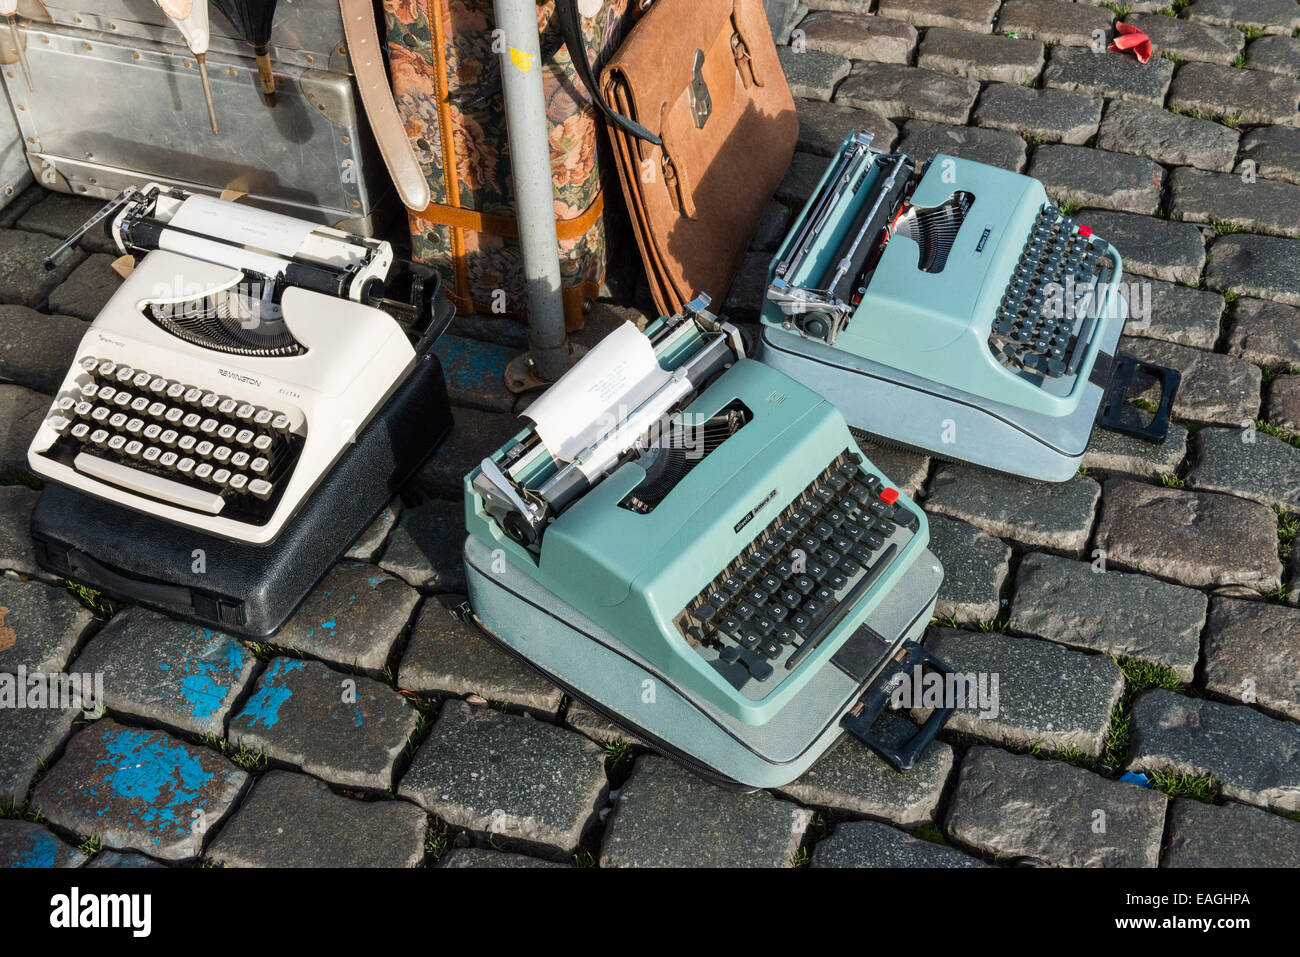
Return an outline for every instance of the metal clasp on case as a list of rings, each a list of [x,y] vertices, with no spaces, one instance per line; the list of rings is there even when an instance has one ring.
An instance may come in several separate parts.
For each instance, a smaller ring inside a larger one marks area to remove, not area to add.
[[[712,103],[710,93],[702,72],[705,56],[702,50],[697,49],[695,53],[691,81],[689,89],[695,124],[700,130],[704,127],[711,114]]]

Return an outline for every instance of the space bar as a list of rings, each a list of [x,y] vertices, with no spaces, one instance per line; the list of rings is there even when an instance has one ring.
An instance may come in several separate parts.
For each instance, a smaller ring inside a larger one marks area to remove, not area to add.
[[[224,499],[219,495],[99,458],[83,452],[76,455],[74,463],[77,470],[102,480],[144,495],[187,508],[216,515],[224,508]]]

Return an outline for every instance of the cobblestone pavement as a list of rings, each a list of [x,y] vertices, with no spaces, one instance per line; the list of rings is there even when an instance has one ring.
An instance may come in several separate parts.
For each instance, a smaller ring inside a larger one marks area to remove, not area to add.
[[[513,432],[519,401],[500,385],[499,366],[526,344],[521,328],[481,317],[459,321],[443,347],[457,419],[453,435],[273,641],[250,644],[135,609],[107,609],[36,571],[26,525],[36,495],[22,471],[27,442],[87,323],[118,284],[101,239],[52,274],[39,261],[98,204],[30,189],[0,215],[0,662],[0,671],[65,669],[106,674],[107,716],[58,711],[0,709],[0,862],[36,866],[272,865],[611,866],[670,864],[857,866],[1116,865],[1300,865],[1300,576],[1294,544],[1300,513],[1300,5],[1290,0],[1132,0],[1106,4],[1037,0],[878,0],[804,0],[780,32],[781,54],[800,104],[799,150],[727,303],[735,320],[754,321],[771,250],[849,126],[873,129],[879,147],[971,157],[1041,177],[1054,199],[1121,247],[1131,278],[1150,281],[1151,321],[1124,342],[1125,350],[1183,371],[1177,422],[1161,447],[1098,434],[1078,475],[1062,487],[1028,485],[897,451],[868,448],[877,466],[926,505],[947,575],[929,642],[958,669],[999,673],[1002,705],[996,720],[961,712],[914,772],[901,776],[855,743],[837,749],[799,781],[772,792],[726,793],[652,754],[482,640],[451,613],[465,585],[459,559],[460,476]],[[1120,14],[1153,37],[1157,55],[1149,64],[1092,48]],[[638,310],[598,304],[582,337],[588,344]],[[1149,776],[1152,790],[1119,780],[1129,769]],[[345,681],[355,701],[338,707]]]

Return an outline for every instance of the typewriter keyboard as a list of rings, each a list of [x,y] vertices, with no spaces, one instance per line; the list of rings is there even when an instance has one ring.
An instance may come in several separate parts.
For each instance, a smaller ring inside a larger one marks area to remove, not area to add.
[[[79,387],[57,395],[46,421],[61,437],[45,454],[88,475],[128,491],[202,513],[217,514],[261,525],[269,519],[302,445],[302,438],[292,431],[291,416],[285,411],[264,407],[105,359],[86,357],[79,361]]]
[[[1052,379],[1076,372],[1085,350],[1087,336],[1072,335],[1077,319],[1075,303],[1098,281],[1105,244],[1093,241],[1090,228],[1079,226],[1072,217],[1062,215],[1057,207],[1046,205],[1039,212],[1016,269],[1006,289],[989,337],[989,349],[1007,367]]]
[[[678,615],[675,623],[690,643],[719,650],[724,665],[741,665],[753,678],[764,681],[795,668],[858,604],[897,555],[898,545],[888,541],[898,524],[914,530],[920,524],[910,510],[895,508],[899,493],[860,469],[861,456],[846,450],[811,483]]]

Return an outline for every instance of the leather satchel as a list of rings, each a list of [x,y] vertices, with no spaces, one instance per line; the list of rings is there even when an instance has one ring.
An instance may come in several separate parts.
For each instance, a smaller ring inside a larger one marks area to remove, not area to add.
[[[719,309],[765,210],[792,160],[799,127],[792,97],[779,61],[761,0],[655,0],[604,67],[597,91],[581,54],[573,59],[596,104],[605,112],[621,184],[656,306],[664,316],[673,314],[700,292],[707,292]],[[576,0],[558,0],[557,7],[571,52],[575,51]]]

